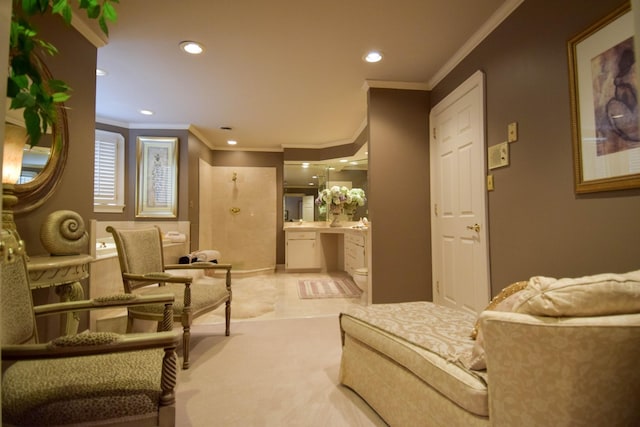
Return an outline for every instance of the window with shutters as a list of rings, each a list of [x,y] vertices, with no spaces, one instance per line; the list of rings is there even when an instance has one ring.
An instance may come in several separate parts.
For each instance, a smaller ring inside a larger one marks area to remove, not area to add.
[[[124,138],[121,134],[99,130],[96,130],[95,135],[94,185],[94,212],[113,213],[121,213],[124,209],[124,181],[125,177],[124,164]]]

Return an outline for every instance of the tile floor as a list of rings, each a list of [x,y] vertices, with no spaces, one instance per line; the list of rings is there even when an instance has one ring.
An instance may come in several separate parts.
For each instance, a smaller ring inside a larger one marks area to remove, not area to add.
[[[349,276],[343,272],[317,273],[290,273],[282,271],[275,272],[244,276],[232,276],[232,289],[248,284],[255,287],[272,288],[275,295],[275,301],[273,305],[273,310],[257,316],[244,319],[234,319],[234,321],[253,321],[271,319],[316,317],[331,315],[337,315],[342,311],[352,305],[366,305],[367,297],[365,292],[358,298],[335,298],[313,299],[299,299],[297,285],[298,279],[317,278],[328,278],[333,277],[344,278]],[[210,324],[224,321],[223,306],[219,309],[195,319],[193,324]],[[232,303],[232,314],[242,302],[234,299]]]

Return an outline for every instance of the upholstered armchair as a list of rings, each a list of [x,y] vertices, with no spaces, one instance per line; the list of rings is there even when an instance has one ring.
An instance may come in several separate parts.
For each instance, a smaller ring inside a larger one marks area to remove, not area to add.
[[[34,307],[29,282],[24,251],[18,244],[14,231],[2,230],[1,263],[2,359],[2,423],[8,426],[92,425],[109,426],[175,426],[175,388],[177,373],[177,360],[176,351],[180,336],[172,331],[172,295],[134,296],[124,294],[100,299],[58,303]],[[125,335],[87,332],[58,338],[46,343],[39,343],[35,317],[123,306],[132,307],[158,303],[163,306],[163,332]]]
[[[118,255],[125,292],[148,295],[169,292],[175,296],[173,311],[174,320],[180,321],[183,327],[183,369],[189,369],[190,331],[193,319],[215,309],[225,303],[225,335],[230,335],[231,297],[231,265],[206,262],[197,262],[189,264],[164,264],[162,233],[158,227],[128,229],[109,226],[106,230],[113,235]],[[162,321],[162,305],[157,305],[129,307],[127,330],[131,331],[135,319]],[[203,271],[212,271],[217,270],[226,270],[225,281],[214,277],[204,276]],[[181,269],[183,274],[177,275]],[[176,273],[170,274],[171,269]]]

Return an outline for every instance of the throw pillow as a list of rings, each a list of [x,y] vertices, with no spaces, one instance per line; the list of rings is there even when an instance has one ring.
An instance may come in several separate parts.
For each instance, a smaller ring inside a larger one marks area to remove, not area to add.
[[[533,315],[561,317],[570,316],[595,316],[636,313],[640,313],[640,270],[622,274],[608,273],[577,278],[567,278],[557,279],[541,276],[533,277],[513,308],[514,312],[524,313]]]
[[[508,298],[524,289],[528,283],[527,281],[518,281],[506,287],[497,295],[491,300],[489,304],[484,310],[501,311],[512,311],[512,308],[516,301],[516,298]],[[471,338],[476,339],[479,329],[479,320],[477,320],[471,332]]]
[[[479,327],[478,320],[474,329],[476,332],[475,342],[470,354],[462,357],[461,361],[467,368],[475,370],[482,370],[486,369],[486,363],[482,330]],[[525,281],[523,282],[518,282],[512,285],[513,288],[505,292],[507,295],[494,305],[491,308],[487,307],[487,310],[498,311],[512,311],[512,308],[520,298],[520,290],[528,283]]]

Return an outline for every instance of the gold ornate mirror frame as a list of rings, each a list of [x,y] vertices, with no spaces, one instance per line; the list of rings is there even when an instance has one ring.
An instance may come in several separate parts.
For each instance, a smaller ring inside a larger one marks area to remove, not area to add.
[[[15,184],[14,189],[14,194],[17,198],[17,202],[12,208],[14,215],[17,215],[31,211],[42,205],[46,200],[50,198],[59,183],[66,163],[68,150],[68,122],[65,105],[59,104],[57,110],[57,120],[55,126],[53,126],[51,137],[51,152],[48,160],[45,166],[34,179],[29,182],[22,184]],[[50,72],[43,62],[43,78],[48,80],[52,78]]]

